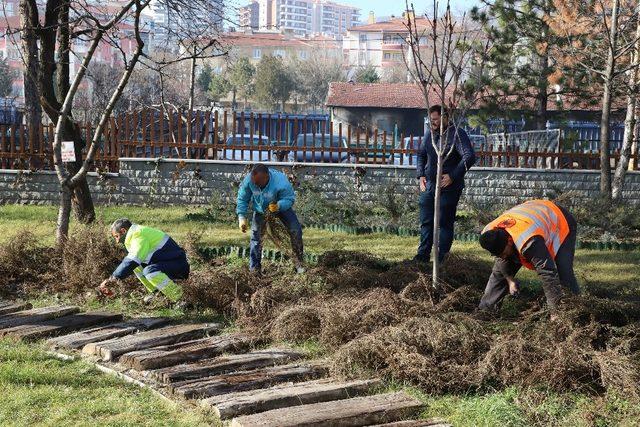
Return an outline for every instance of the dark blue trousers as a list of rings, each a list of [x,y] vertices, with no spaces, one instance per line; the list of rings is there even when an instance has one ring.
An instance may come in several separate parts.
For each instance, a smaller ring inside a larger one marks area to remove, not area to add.
[[[182,279],[188,279],[190,272],[190,267],[186,256],[178,258],[154,262],[149,264],[144,267],[143,272],[145,276],[156,271],[160,271],[164,273],[173,280]]]
[[[441,191],[441,202],[440,211],[441,215],[440,224],[439,257],[441,262],[449,252],[453,243],[455,218],[458,204],[462,190]],[[417,254],[417,258],[425,262],[429,262],[433,240],[434,206],[434,191],[430,189],[420,193],[419,205],[420,209],[420,242]]]
[[[264,229],[266,225],[264,215],[254,211],[251,228],[250,251],[250,269],[259,271],[261,268],[262,244],[262,237]],[[288,210],[276,213],[277,216],[287,229],[290,236],[292,249],[298,262],[302,262],[303,257],[302,227],[293,209]]]

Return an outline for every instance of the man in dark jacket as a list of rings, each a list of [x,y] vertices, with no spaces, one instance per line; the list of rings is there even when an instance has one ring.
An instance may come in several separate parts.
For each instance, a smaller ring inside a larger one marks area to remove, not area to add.
[[[473,147],[466,132],[460,128],[449,124],[448,113],[439,105],[434,105],[429,110],[431,132],[426,134],[417,155],[417,177],[419,181],[420,193],[420,242],[417,254],[414,260],[428,263],[433,242],[434,200],[438,157],[432,143],[432,134],[438,147],[441,132],[440,128],[442,123],[446,140],[444,149],[445,157],[441,182],[440,220],[439,258],[441,262],[451,249],[454,233],[454,223],[458,204],[464,185],[464,176],[469,168],[474,164],[476,159]]]

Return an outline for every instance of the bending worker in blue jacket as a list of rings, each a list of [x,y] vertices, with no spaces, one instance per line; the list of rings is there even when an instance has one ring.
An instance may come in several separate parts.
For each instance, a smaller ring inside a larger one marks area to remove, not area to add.
[[[295,191],[284,173],[267,167],[263,164],[256,164],[250,173],[243,180],[240,186],[237,197],[237,212],[240,230],[245,233],[248,228],[247,212],[250,201],[253,206],[253,213],[250,244],[250,270],[259,274],[261,270],[262,238],[265,225],[265,214],[269,213],[275,215],[286,227],[290,236],[296,270],[299,274],[304,272],[303,261],[302,227],[292,207],[295,201]]]
[[[181,287],[173,281],[177,279],[185,279],[189,277],[190,268],[185,252],[173,239],[163,232],[153,228],[131,223],[129,219],[124,218],[115,221],[111,227],[111,234],[118,243],[124,244],[128,253],[109,278],[100,283],[99,290],[106,295],[112,295],[108,285],[118,280],[124,279],[134,273],[144,286],[151,294],[145,297],[145,302],[151,301],[156,291],[162,292],[171,302],[177,302],[182,297],[183,291]]]
[[[454,225],[458,202],[464,187],[464,177],[467,171],[475,162],[475,155],[473,147],[467,134],[463,129],[449,124],[448,112],[439,105],[434,105],[429,110],[429,115],[431,131],[424,138],[417,155],[417,177],[419,181],[420,195],[419,201],[420,211],[420,242],[415,261],[429,263],[433,243],[434,199],[438,156],[432,144],[432,133],[435,137],[435,145],[439,144],[441,121],[444,128],[443,134],[446,139],[444,153],[450,153],[444,161],[441,181],[440,218],[439,260],[442,262],[451,249],[454,235]]]

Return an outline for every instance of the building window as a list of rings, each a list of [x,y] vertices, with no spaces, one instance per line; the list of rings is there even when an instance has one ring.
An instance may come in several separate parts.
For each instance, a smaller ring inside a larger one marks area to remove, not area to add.
[[[255,48],[253,51],[253,58],[256,59],[260,59],[261,57],[261,49]]]
[[[273,55],[277,57],[284,58],[285,56],[285,51],[281,49],[275,49]]]
[[[300,51],[299,54],[299,58],[303,60],[307,59],[307,51]]]
[[[367,34],[360,34],[359,37],[360,42],[366,42],[367,40]]]

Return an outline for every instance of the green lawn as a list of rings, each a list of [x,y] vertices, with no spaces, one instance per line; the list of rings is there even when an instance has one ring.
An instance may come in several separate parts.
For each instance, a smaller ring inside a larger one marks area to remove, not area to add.
[[[0,341],[0,425],[7,426],[135,426],[206,426],[215,422],[215,418],[193,407],[182,407],[159,398],[149,390],[125,383],[116,378],[102,373],[84,361],[62,361],[48,356],[41,346],[20,344],[5,340]]]
[[[151,393],[101,374],[84,362],[63,362],[48,357],[38,345],[19,345],[0,340],[0,425],[203,425],[213,420],[195,409],[178,408],[160,400]],[[575,426],[640,425],[640,407],[616,396],[592,397],[583,395],[547,393],[543,391],[510,389],[484,395],[452,396],[428,396],[415,392],[429,405],[424,416],[445,418],[457,426],[505,426],[552,425]],[[125,215],[134,221],[160,228],[181,241],[191,232],[201,233],[201,243],[211,246],[248,245],[248,238],[231,225],[220,225],[186,219],[186,214],[197,209],[191,208],[108,207],[98,209],[98,216],[106,224]],[[578,250],[576,258],[576,272],[584,287],[604,287],[637,297],[640,293],[640,252],[623,252]],[[318,253],[334,249],[365,251],[392,260],[412,258],[417,245],[417,238],[378,234],[358,236],[314,230],[305,230],[305,244],[308,251]],[[57,209],[49,207],[0,206],[0,244],[5,244],[17,230],[28,229],[48,243],[53,243]],[[475,243],[455,242],[453,252],[472,253],[490,259]],[[108,307],[132,313],[140,306],[125,299],[115,299]],[[525,284],[537,286],[534,274],[525,271],[522,277]],[[93,300],[89,307],[96,308],[101,304]],[[50,303],[52,298],[43,298],[39,303]],[[180,315],[167,311],[160,314]]]

